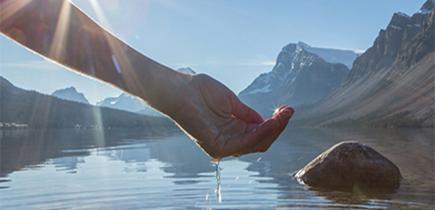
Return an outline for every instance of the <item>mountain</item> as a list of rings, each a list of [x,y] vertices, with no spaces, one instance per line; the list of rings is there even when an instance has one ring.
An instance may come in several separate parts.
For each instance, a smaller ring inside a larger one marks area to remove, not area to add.
[[[105,99],[101,101],[96,104],[98,106],[105,107],[122,110],[132,112],[138,113],[151,116],[163,116],[162,114],[151,107],[145,102],[139,98],[126,93],[123,93],[116,97],[110,97]],[[177,69],[177,71],[187,74],[197,74],[194,70],[189,67],[185,67]]]
[[[115,127],[148,129],[165,132],[169,129],[175,129],[175,125],[168,119],[160,117],[153,117],[112,109],[99,107],[86,104],[61,99],[48,95],[41,94],[37,92],[25,90],[16,87],[7,80],[0,76],[0,125],[12,124],[25,125],[32,128],[74,128],[78,127],[95,128],[111,128]]]
[[[142,100],[134,96],[130,95],[126,93],[122,93],[117,97],[110,97],[103,100],[104,101],[97,102],[96,106],[106,107],[114,109],[122,110],[132,112],[136,112],[142,114],[153,116],[162,116],[159,112],[153,109],[149,106]]]
[[[278,56],[276,63],[271,72],[262,74],[253,81],[247,88],[240,92],[239,97],[243,101],[257,110],[263,115],[270,115],[274,108],[282,104],[290,104],[294,106],[308,105],[317,102],[340,86],[343,80],[347,75],[349,70],[344,64],[327,62],[319,56],[306,50],[308,45],[301,42],[295,44],[291,43],[284,47]]]
[[[343,85],[326,98],[313,106],[300,109],[295,116],[294,124],[327,126],[334,125],[338,126],[357,125],[388,127],[434,127],[435,93],[435,51],[434,0],[428,0],[422,7],[420,11],[410,16],[403,13],[395,13],[386,28],[381,30],[373,44],[369,49],[356,59],[350,72]]]
[[[78,102],[80,103],[89,104],[89,102],[86,98],[83,93],[79,92],[73,87],[69,87],[67,88],[61,89],[54,91],[51,95],[61,99]]]
[[[355,52],[351,50],[343,50],[339,49],[325,48],[313,47],[303,42],[298,42],[299,47],[300,46],[307,51],[317,55],[324,59],[326,61],[330,63],[341,63],[345,64],[348,68],[351,68],[354,61],[358,56],[359,55]]]
[[[188,67],[181,67],[183,68],[178,68],[177,71],[187,74],[196,74],[196,73],[192,68]]]

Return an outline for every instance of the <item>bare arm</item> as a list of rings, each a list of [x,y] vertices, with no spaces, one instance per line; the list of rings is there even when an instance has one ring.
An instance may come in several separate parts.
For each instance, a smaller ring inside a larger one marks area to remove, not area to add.
[[[172,111],[164,105],[170,103],[164,99],[176,96],[178,88],[172,88],[186,79],[186,75],[181,74],[148,58],[135,50],[104,29],[68,1],[62,0],[1,0],[0,15],[1,13],[0,31],[7,36],[39,54],[79,72],[102,80],[140,97],[156,108],[168,114]],[[164,95],[168,97],[157,97]]]
[[[241,102],[235,94],[221,83],[206,75],[200,74],[193,76],[179,73],[144,56],[102,28],[68,1],[62,0],[0,0],[0,11],[1,17],[0,32],[31,50],[71,69],[114,85],[141,98],[157,109],[168,115],[210,156],[217,159],[232,155],[240,155],[253,152],[263,152],[267,150],[287,125],[288,121],[294,112],[292,108],[285,106],[278,109],[270,119],[265,120],[256,112]]]

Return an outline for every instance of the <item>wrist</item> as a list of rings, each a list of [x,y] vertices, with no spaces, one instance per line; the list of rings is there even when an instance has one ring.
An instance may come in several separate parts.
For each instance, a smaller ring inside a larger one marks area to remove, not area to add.
[[[146,100],[150,106],[171,117],[173,117],[180,107],[182,107],[186,100],[188,93],[191,92],[191,83],[193,76],[175,71],[164,66],[163,68],[156,71],[152,78],[153,81],[149,83],[152,87],[148,87],[144,92],[147,96],[141,97]]]

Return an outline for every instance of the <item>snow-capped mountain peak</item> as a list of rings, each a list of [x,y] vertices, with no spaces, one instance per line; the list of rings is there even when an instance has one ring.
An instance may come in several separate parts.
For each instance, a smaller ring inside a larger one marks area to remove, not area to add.
[[[304,43],[300,42],[289,44],[283,47],[276,60],[276,64],[270,72],[262,74],[244,90],[239,95],[243,101],[250,105],[266,116],[270,113],[269,107],[275,107],[280,104],[290,104],[294,106],[314,103],[321,99],[339,86],[349,71],[344,64],[329,63],[319,56],[306,50],[310,46]]]
[[[183,68],[179,68],[176,70],[182,73],[189,74],[193,75],[197,73],[191,68],[189,67],[181,67]]]
[[[421,8],[419,12],[419,13],[427,15],[425,14],[431,14],[433,11],[435,7],[435,0],[427,0]]]
[[[109,108],[122,110],[126,111],[139,113],[147,115],[156,116],[161,116],[161,114],[155,110],[153,109],[143,101],[140,99],[136,97],[126,93],[122,93],[117,97],[110,97],[103,100],[104,101],[97,102],[97,106],[107,107]]]
[[[140,110],[144,107],[145,103],[139,99],[126,93],[122,93],[117,97],[110,97],[103,100],[104,101],[97,102],[97,106],[102,106],[112,108],[119,109],[127,111],[135,112]]]
[[[159,112],[155,110],[142,100],[139,98],[134,96],[127,93],[123,93],[116,97],[109,97],[97,103],[97,106],[107,107],[110,108],[122,110],[132,112],[138,113],[146,115],[157,116],[161,116],[163,115]],[[177,71],[187,74],[197,74],[194,70],[189,67],[185,67],[177,69]]]

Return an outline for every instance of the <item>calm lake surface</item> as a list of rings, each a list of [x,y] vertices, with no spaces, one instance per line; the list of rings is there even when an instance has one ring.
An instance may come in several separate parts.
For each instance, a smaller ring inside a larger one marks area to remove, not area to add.
[[[207,156],[190,141],[187,136],[179,132],[163,135],[159,135],[154,132],[125,129],[109,130],[66,130],[28,130],[0,131],[1,142],[0,167],[0,209],[146,209],[236,209],[286,209],[290,208],[301,209],[431,209],[435,207],[435,150],[433,129],[409,130],[405,129],[347,130],[323,129],[287,129],[270,149],[265,153],[225,159],[220,164],[221,170],[221,203],[217,197],[216,191],[216,168]],[[398,165],[404,178],[399,190],[395,194],[373,195],[327,191],[316,191],[300,184],[290,175],[326,149],[342,140],[358,140],[373,147]]]

